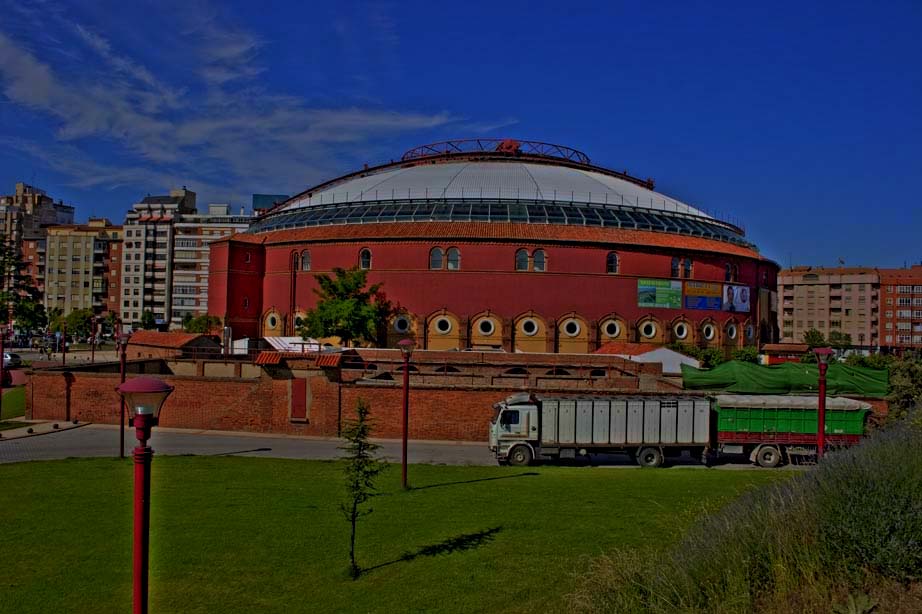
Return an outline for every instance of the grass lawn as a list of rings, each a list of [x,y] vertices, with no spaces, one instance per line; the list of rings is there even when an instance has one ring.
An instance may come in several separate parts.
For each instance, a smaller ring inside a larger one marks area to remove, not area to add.
[[[357,547],[359,563],[366,570],[357,582],[348,578],[348,525],[337,508],[342,495],[341,465],[331,462],[219,457],[155,457],[153,468],[150,596],[152,612],[394,612],[565,611],[567,596],[592,557],[618,545],[650,550],[674,542],[695,518],[747,490],[790,475],[778,471],[642,470],[559,467],[538,468],[411,466],[409,492],[399,490],[399,466],[390,468],[380,479],[382,494],[373,501],[374,512],[360,522]],[[0,536],[0,612],[126,612],[131,606],[131,530],[132,465],[128,460],[81,459],[0,465],[0,508],[4,521]]]
[[[19,386],[12,388],[7,388],[2,398],[2,415],[0,415],[0,420],[6,420],[24,416],[25,412],[25,386]]]

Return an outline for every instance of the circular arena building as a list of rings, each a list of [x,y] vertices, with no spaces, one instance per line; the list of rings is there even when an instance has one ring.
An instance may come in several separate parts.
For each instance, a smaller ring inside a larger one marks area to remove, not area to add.
[[[305,312],[315,305],[316,273],[330,273],[334,267],[367,269],[370,283],[377,283],[401,311],[388,325],[387,346],[411,336],[424,349],[501,349],[506,351],[588,353],[611,341],[665,344],[676,342],[729,349],[776,340],[776,264],[760,255],[738,227],[655,190],[652,181],[593,165],[584,153],[565,147],[529,141],[482,139],[436,143],[410,150],[398,161],[353,172],[310,188],[261,215],[247,232],[211,244],[209,313],[221,317],[236,338],[294,335]]]

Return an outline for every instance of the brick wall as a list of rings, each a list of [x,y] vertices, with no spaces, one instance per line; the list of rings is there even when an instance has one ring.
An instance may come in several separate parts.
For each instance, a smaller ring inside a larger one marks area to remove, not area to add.
[[[165,404],[161,417],[162,426],[194,429],[231,430],[317,436],[334,436],[338,434],[340,421],[352,417],[358,398],[365,398],[372,405],[372,415],[377,422],[375,437],[400,438],[402,425],[402,390],[400,373],[394,373],[395,381],[338,383],[336,370],[326,371],[313,368],[309,361],[293,361],[286,367],[267,367],[203,361],[157,361],[129,362],[129,373],[153,373],[176,388]],[[421,439],[485,441],[494,403],[524,388],[520,378],[486,378],[493,387],[465,382],[455,385],[432,376],[411,374],[410,413],[410,437]],[[59,368],[33,371],[27,385],[27,414],[31,419],[76,420],[117,425],[119,408],[117,364],[64,370]],[[290,418],[292,377],[307,379],[307,422],[293,422]],[[625,378],[619,383],[627,390],[676,392],[674,385],[659,378],[644,375],[639,378]],[[584,390],[596,382],[587,379],[570,380],[542,380],[542,392]],[[225,367],[227,377],[213,377],[208,365]],[[66,406],[67,379],[70,383],[70,412]]]

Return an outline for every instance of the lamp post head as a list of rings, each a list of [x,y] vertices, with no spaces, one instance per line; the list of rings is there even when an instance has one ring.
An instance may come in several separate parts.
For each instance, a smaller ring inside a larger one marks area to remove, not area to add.
[[[412,355],[413,351],[415,347],[415,342],[410,339],[404,339],[398,342],[398,346],[405,359],[409,359]]]
[[[828,364],[829,360],[833,353],[832,349],[828,347],[824,347],[822,348],[814,348],[814,352],[816,355],[819,363],[824,365]]]
[[[152,416],[154,419],[158,419],[161,408],[166,399],[175,388],[157,378],[145,377],[137,377],[126,381],[115,389],[124,397],[126,407],[133,408],[136,415]]]

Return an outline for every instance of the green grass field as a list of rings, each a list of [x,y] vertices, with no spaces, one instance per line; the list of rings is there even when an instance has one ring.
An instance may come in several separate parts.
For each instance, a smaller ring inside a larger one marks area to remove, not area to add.
[[[24,416],[25,412],[25,386],[19,386],[14,388],[8,388],[2,398],[2,414],[0,414],[0,420],[7,420]]]
[[[357,551],[364,574],[355,582],[348,578],[348,525],[337,509],[342,496],[341,466],[337,463],[226,457],[155,457],[153,468],[151,552],[151,612],[388,612],[563,611],[580,575],[588,568],[590,558],[618,545],[648,550],[673,543],[695,518],[747,490],[790,475],[783,471],[639,470],[566,467],[531,468],[410,466],[411,491],[399,490],[399,467],[392,467],[380,478],[381,494],[373,500],[374,512],[360,523]],[[131,529],[132,466],[129,461],[94,459],[0,465],[0,553],[0,612],[126,612],[131,606]]]

